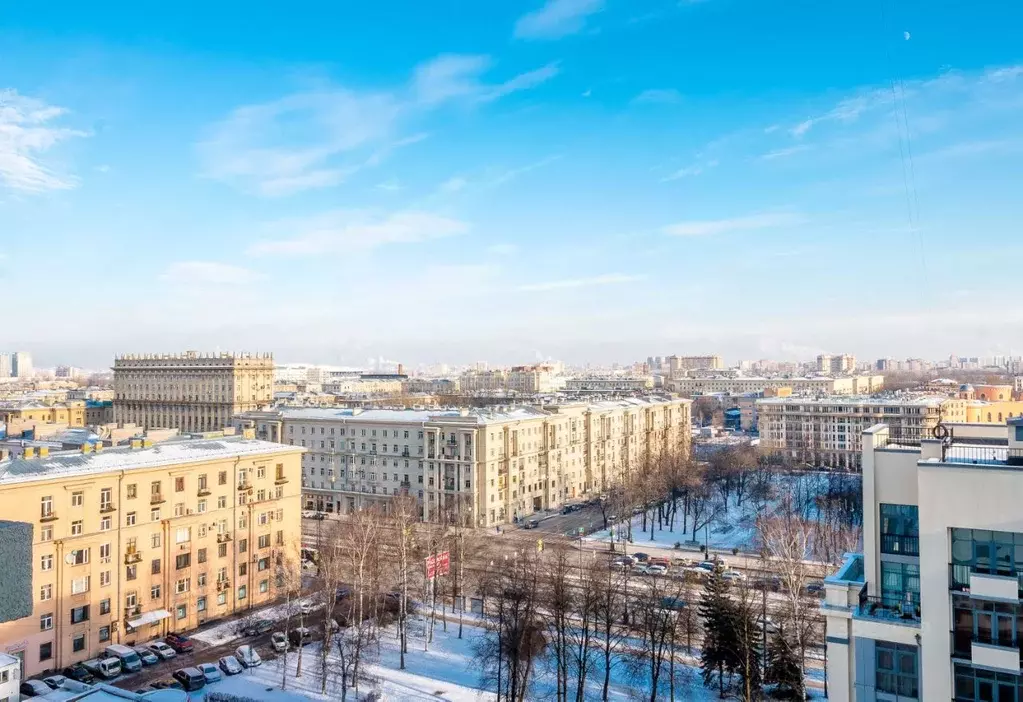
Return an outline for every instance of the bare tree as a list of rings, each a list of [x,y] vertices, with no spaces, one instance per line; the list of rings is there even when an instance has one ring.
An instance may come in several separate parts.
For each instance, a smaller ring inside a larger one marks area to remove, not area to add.
[[[335,611],[338,603],[344,594],[341,588],[348,570],[350,556],[347,541],[352,534],[347,522],[333,521],[321,532],[319,556],[318,586],[313,599],[322,608],[324,616],[320,657],[320,670],[321,694],[326,694],[329,668],[327,662],[332,646],[333,633],[338,625],[335,619]]]
[[[356,511],[340,523],[342,527],[339,534],[339,554],[344,562],[344,572],[352,579],[353,587],[351,613],[352,626],[356,629],[355,637],[349,637],[352,645],[352,683],[357,696],[360,676],[360,666],[365,649],[364,645],[373,640],[373,624],[368,615],[368,610],[380,594],[371,588],[373,562],[377,560],[377,552],[381,542],[382,518],[377,508],[371,507]]]
[[[276,551],[274,564],[275,574],[275,582],[278,592],[284,594],[284,637],[289,638],[290,626],[295,609],[295,601],[301,595],[303,584],[301,558],[301,542],[292,540],[278,547]],[[281,690],[286,689],[287,681],[288,648],[285,648],[283,655]]]
[[[549,655],[553,657],[556,681],[556,698],[558,702],[566,702],[568,698],[570,649],[572,645],[570,641],[570,632],[574,624],[572,620],[575,596],[570,578],[570,554],[564,546],[558,545],[545,555],[542,562],[541,587],[544,595],[542,605],[545,615]]]
[[[400,596],[397,623],[399,639],[399,661],[400,669],[405,670],[405,658],[408,651],[408,630],[409,594],[416,542],[416,527],[420,520],[421,511],[417,500],[407,493],[394,498],[391,502],[390,516],[394,531],[394,546],[396,550],[396,564]]]
[[[683,599],[684,587],[680,582],[666,577],[653,577],[648,580],[647,586],[637,598],[634,619],[637,631],[640,636],[641,646],[637,660],[649,686],[650,702],[655,702],[662,697],[662,682],[667,676],[672,700],[674,691],[674,642],[677,636],[679,611],[687,605]]]
[[[604,673],[601,699],[605,702],[609,699],[611,673],[619,653],[624,647],[629,635],[627,628],[623,625],[628,611],[628,599],[627,576],[623,570],[608,564],[603,568],[594,605],[594,621],[597,644],[602,660]]]
[[[567,636],[570,668],[574,669],[576,683],[575,698],[576,702],[584,702],[586,698],[586,684],[593,662],[597,609],[606,563],[596,561],[596,551],[590,551],[591,557],[587,563],[583,563],[583,554],[581,550],[578,555],[579,559],[579,583],[576,595],[572,600],[572,626],[568,628]]]

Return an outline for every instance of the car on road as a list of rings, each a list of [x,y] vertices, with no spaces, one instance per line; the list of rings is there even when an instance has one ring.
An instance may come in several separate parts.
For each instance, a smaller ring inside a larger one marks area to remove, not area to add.
[[[52,690],[60,688],[67,679],[65,676],[57,674],[43,678],[43,682]]]
[[[210,663],[201,663],[196,666],[203,675],[207,684],[219,681],[224,677],[216,664]]]
[[[155,641],[144,645],[147,648],[163,660],[169,660],[177,656],[177,651],[165,642],[161,641]]]
[[[649,560],[649,555],[645,553],[641,552],[637,552],[631,555],[640,563],[645,563]]]
[[[272,634],[270,643],[273,650],[279,653],[285,652],[288,648],[288,642],[287,638],[283,632],[277,631]]]
[[[824,586],[822,582],[810,582],[805,586],[804,590],[807,595],[821,597],[825,594]]]
[[[648,574],[648,570],[646,565],[642,564],[637,564],[632,566],[630,572],[634,575],[644,575]]]
[[[243,672],[244,668],[235,656],[230,655],[219,658],[218,665],[225,674],[229,676],[239,674]]]
[[[186,636],[180,634],[172,633],[164,637],[164,642],[173,649],[176,653],[188,653],[194,651],[194,643]]]
[[[646,565],[646,575],[654,575],[661,576],[667,574],[668,569],[666,566],[659,564],[655,564],[651,565]]]
[[[729,570],[721,572],[721,577],[725,580],[729,582],[737,582],[744,581],[746,576],[742,573],[738,571],[734,570]]]
[[[254,636],[264,634],[272,630],[273,626],[273,622],[266,619],[257,619],[252,621],[244,622],[241,628],[242,634],[246,636]]]
[[[687,566],[679,569],[678,572],[683,579],[690,578],[697,580],[703,580],[709,577],[710,571],[694,565],[692,566]]]
[[[160,662],[161,658],[154,652],[145,646],[135,646],[133,649],[139,657],[144,666],[149,666],[154,665]]]
[[[311,614],[313,610],[313,605],[308,602],[300,602],[297,608],[297,612],[304,616]]]
[[[237,648],[235,652],[235,658],[246,668],[256,667],[261,665],[262,661],[258,653],[251,645],[242,645]]]
[[[722,561],[714,560],[704,560],[697,564],[697,567],[705,570],[710,573],[724,569],[724,564]]]
[[[46,683],[41,680],[24,680],[20,686],[20,693],[22,697],[31,697],[49,694],[52,690]]]
[[[619,556],[613,559],[612,565],[620,567],[630,568],[637,563],[636,559],[634,557],[626,555],[622,555],[624,556]]]
[[[670,567],[670,563],[669,559],[661,557],[650,557],[647,561],[647,565],[660,565],[666,568]]]
[[[676,556],[671,559],[673,565],[683,567],[693,565],[693,561],[689,557]]]
[[[765,589],[772,592],[780,592],[783,588],[783,584],[781,578],[776,575],[770,575],[766,576],[759,576],[751,580],[751,585],[757,589]]]
[[[151,686],[156,689],[176,689],[183,690],[184,688],[182,684],[173,678],[164,678],[151,683]]]
[[[300,627],[289,630],[288,634],[288,641],[291,645],[296,647],[300,646],[304,646],[312,642],[312,631],[307,627]]]
[[[525,521],[522,528],[525,529],[535,529],[539,527],[539,521],[535,519],[530,519]]]
[[[63,669],[62,673],[66,677],[85,684],[94,684],[96,680],[95,676],[90,672],[81,664],[78,663]]]

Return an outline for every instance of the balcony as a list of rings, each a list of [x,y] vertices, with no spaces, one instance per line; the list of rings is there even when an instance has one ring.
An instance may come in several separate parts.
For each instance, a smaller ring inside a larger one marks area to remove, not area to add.
[[[197,496],[201,497],[205,497],[210,495],[212,494],[210,489],[206,488],[200,488],[197,493]]]
[[[290,481],[284,476],[282,475],[278,477],[274,480],[275,485],[282,485],[287,483]]]
[[[881,534],[881,553],[909,556],[919,556],[919,537],[893,534]]]
[[[253,487],[252,483],[246,480],[239,483],[237,489],[240,491],[252,491]]]
[[[125,564],[128,565],[141,562],[143,558],[141,553],[137,551],[128,550],[125,554]]]
[[[1023,594],[1023,573],[1008,573],[986,572],[978,568],[960,564],[949,564],[949,590],[977,596],[1008,600],[1020,599]]]
[[[225,543],[231,541],[231,534],[228,532],[224,532],[222,533],[218,533],[216,539],[218,543]]]
[[[45,523],[53,522],[58,519],[56,512],[52,510],[48,510],[41,513],[40,522]]]
[[[217,590],[218,592],[230,589],[231,584],[229,580],[224,579],[217,581]]]
[[[112,503],[109,502],[101,504],[100,512],[104,514],[109,513],[116,511],[116,507]]]
[[[919,623],[921,612],[919,594],[905,593],[911,598],[907,600],[896,600],[891,597],[868,595],[865,585],[860,594],[856,615],[860,617],[895,622],[912,622]]]
[[[166,501],[162,494],[163,493],[152,493],[150,501],[151,505],[157,505],[162,504]]]
[[[135,605],[133,606],[125,607],[125,613],[124,615],[125,619],[136,616],[140,615],[142,611],[141,605]]]

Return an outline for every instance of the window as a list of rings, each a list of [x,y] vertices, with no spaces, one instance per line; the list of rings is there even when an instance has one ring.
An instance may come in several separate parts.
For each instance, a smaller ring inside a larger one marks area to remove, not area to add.
[[[238,592],[237,597],[238,601],[246,599],[247,593],[247,589],[245,585],[241,585],[243,586],[238,587]]]
[[[53,555],[51,554],[41,555],[40,562],[40,569],[43,571],[47,571],[52,570],[53,566]]]
[[[109,570],[105,571],[101,571],[100,576],[100,587],[110,586],[111,575]]]
[[[259,584],[259,589],[260,593],[267,593],[269,590],[269,579],[262,579]]]
[[[175,492],[183,492],[185,489],[185,477],[175,477]]]
[[[227,471],[220,471],[218,474],[218,485],[227,485]]]
[[[196,608],[198,612],[204,612],[207,607],[207,600],[205,596],[203,596],[198,598],[196,604]]]
[[[70,622],[72,625],[84,622],[89,620],[89,605],[86,605],[74,608],[70,611]]]
[[[72,556],[71,565],[79,565],[88,564],[90,560],[90,553],[91,549],[80,549],[76,550],[72,550],[69,554]]]
[[[179,570],[190,566],[190,553],[184,553],[176,556],[176,569]]]
[[[135,499],[137,496],[137,484],[128,484],[126,487],[126,495],[127,499]]]
[[[242,538],[238,542],[238,550],[239,554],[243,554],[247,552],[247,539]]]
[[[268,534],[258,536],[258,548],[266,548],[270,547],[270,540],[271,538],[269,534]]]
[[[197,563],[205,563],[207,560],[207,548],[200,548],[197,553]]]
[[[51,630],[53,627],[53,613],[48,613],[40,616],[40,630],[43,631]]]
[[[151,496],[156,499],[161,499],[162,485],[160,481],[152,481],[151,484]]]
[[[126,512],[126,526],[134,526],[136,523],[136,512]]]
[[[126,580],[133,580],[137,578],[137,566],[134,564],[126,566],[125,574]]]
[[[39,651],[39,660],[40,662],[52,659],[52,642],[48,642],[40,644]]]
[[[222,509],[226,508],[227,504],[226,496],[219,496],[217,499],[217,505],[218,509]]]
[[[177,517],[185,515],[185,507],[184,503],[175,503],[174,508],[174,516]]]
[[[80,634],[75,634],[73,637],[73,652],[79,652],[84,650],[86,645],[86,638],[84,633]]]
[[[157,600],[161,599],[161,586],[159,584],[151,586],[151,600]]]
[[[71,522],[71,530],[70,532],[72,536],[81,535],[83,532],[83,520],[75,520]]]
[[[53,529],[52,525],[45,525],[40,528],[40,542],[49,542],[53,540]]]
[[[263,558],[258,560],[257,567],[257,571],[264,571],[269,569],[269,558]]]
[[[204,572],[198,574],[197,579],[197,587],[205,587],[207,583],[207,574]]]
[[[227,543],[222,543],[218,545],[218,557],[222,558],[227,556]]]
[[[47,601],[52,599],[52,584],[45,584],[40,587],[40,592],[39,601]]]
[[[187,616],[187,606],[182,604],[176,607],[176,618],[179,620],[185,619]]]
[[[86,592],[89,590],[90,580],[90,576],[81,576],[83,577],[76,578],[72,580],[72,594],[81,594]]]
[[[197,504],[197,510],[199,514],[207,512],[207,499],[200,499]]]
[[[245,577],[247,574],[247,563],[244,562],[238,565],[238,571],[239,577]]]
[[[152,508],[151,511],[151,522],[155,522],[160,521],[161,517],[161,512],[159,508]]]
[[[185,543],[190,541],[190,527],[180,527],[176,529],[175,536],[175,543],[180,544]]]
[[[876,687],[877,691],[904,697],[917,698],[918,694],[917,660],[918,656],[917,647],[878,641],[875,649],[876,671]]]
[[[190,578],[182,578],[177,581],[175,586],[175,590],[177,594],[188,592],[190,588]]]
[[[84,491],[74,491],[71,495],[71,507],[81,507],[84,502]]]
[[[284,480],[284,465],[279,463],[280,464],[276,464],[275,471],[275,480]]]
[[[100,506],[102,510],[110,509],[112,500],[111,495],[112,492],[110,488],[103,488],[100,492]]]
[[[125,599],[125,603],[126,607],[130,608],[134,608],[137,604],[137,594],[134,590],[126,594]]]
[[[920,572],[919,565],[907,563],[897,563],[881,561],[881,574],[882,596],[885,604],[889,606],[909,605],[919,607],[920,599]]]
[[[218,593],[217,598],[217,605],[225,605],[227,601],[227,593],[222,591],[223,592]]]
[[[101,626],[99,629],[99,642],[105,642],[110,640],[110,626]]]
[[[887,504],[881,503],[880,510],[881,553],[915,556],[919,556],[919,524],[918,507],[914,505]]]
[[[155,575],[161,573],[161,559],[157,558],[151,562],[151,574]]]
[[[198,477],[198,488],[200,492],[207,491],[207,478],[206,474],[200,474]]]
[[[111,529],[111,517],[107,516],[101,517],[100,526],[100,531],[107,531]]]
[[[257,478],[261,479],[266,477],[266,470],[265,466],[259,466],[256,470],[257,474]]]
[[[161,533],[155,533],[151,535],[151,547],[155,549],[161,546]]]

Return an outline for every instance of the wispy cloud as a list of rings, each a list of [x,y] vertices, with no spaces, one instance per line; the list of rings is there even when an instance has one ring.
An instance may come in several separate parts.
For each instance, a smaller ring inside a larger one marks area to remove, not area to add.
[[[806,221],[806,217],[798,213],[782,212],[772,213],[768,212],[726,219],[685,221],[666,226],[661,230],[666,234],[674,236],[710,236],[743,231],[760,230],[799,225]]]
[[[521,39],[555,39],[580,32],[585,28],[587,18],[603,9],[605,0],[547,0],[542,7],[519,18],[515,25],[514,36]]]
[[[445,181],[439,186],[439,190],[444,193],[453,193],[461,191],[468,185],[468,181],[464,178],[458,176],[454,176]]]
[[[75,188],[78,183],[77,177],[56,173],[43,162],[42,155],[56,145],[71,138],[89,136],[86,132],[69,128],[53,126],[53,122],[68,112],[63,108],[49,105],[40,100],[21,95],[15,90],[0,91],[0,184],[17,191],[32,193]]]
[[[257,282],[263,277],[259,274],[244,267],[210,261],[187,261],[171,263],[158,278],[171,283],[183,285],[221,285],[230,286],[247,284]]]
[[[649,89],[641,92],[633,98],[632,103],[637,104],[677,104],[681,102],[683,98],[680,92],[675,89]]]
[[[762,160],[773,160],[788,157],[803,152],[811,150],[814,147],[804,144],[801,144],[790,147],[782,148],[772,150],[763,154],[759,158]]]
[[[562,155],[553,155],[525,165],[506,170],[497,174],[486,182],[486,186],[495,187],[504,184],[524,174],[547,166],[561,159]]]
[[[828,122],[848,123],[856,121],[861,115],[882,105],[891,103],[891,92],[880,88],[866,90],[861,94],[843,99],[837,105],[820,115],[806,119],[793,126],[789,131],[792,136],[799,137],[803,136],[816,126]]]
[[[388,180],[379,183],[375,186],[377,190],[393,193],[402,190],[402,186],[396,179],[392,178]]]
[[[644,280],[645,276],[614,273],[592,277],[551,281],[521,285],[515,289],[524,292],[533,292],[607,285],[636,282]]]
[[[516,254],[520,248],[516,245],[511,243],[499,243],[487,247],[487,252],[493,255],[500,256],[508,256]]]
[[[711,160],[706,162],[693,164],[682,168],[661,179],[661,182],[668,182],[685,178],[694,177],[702,174],[707,170],[714,168],[719,165],[718,160]]]
[[[556,76],[559,71],[558,63],[551,63],[534,70],[519,74],[503,82],[495,84],[485,84],[481,77],[493,66],[490,56],[445,54],[423,63],[416,67],[412,81],[412,92],[419,103],[428,106],[433,106],[452,99],[466,99],[481,102],[490,102],[513,93],[533,88]]]
[[[465,222],[433,213],[418,211],[403,211],[383,215],[365,212],[344,210],[330,212],[307,218],[288,219],[269,225],[272,232],[298,233],[295,237],[259,241],[248,249],[250,255],[278,255],[305,256],[336,252],[364,251],[391,244],[421,242],[466,233],[469,228]]]

